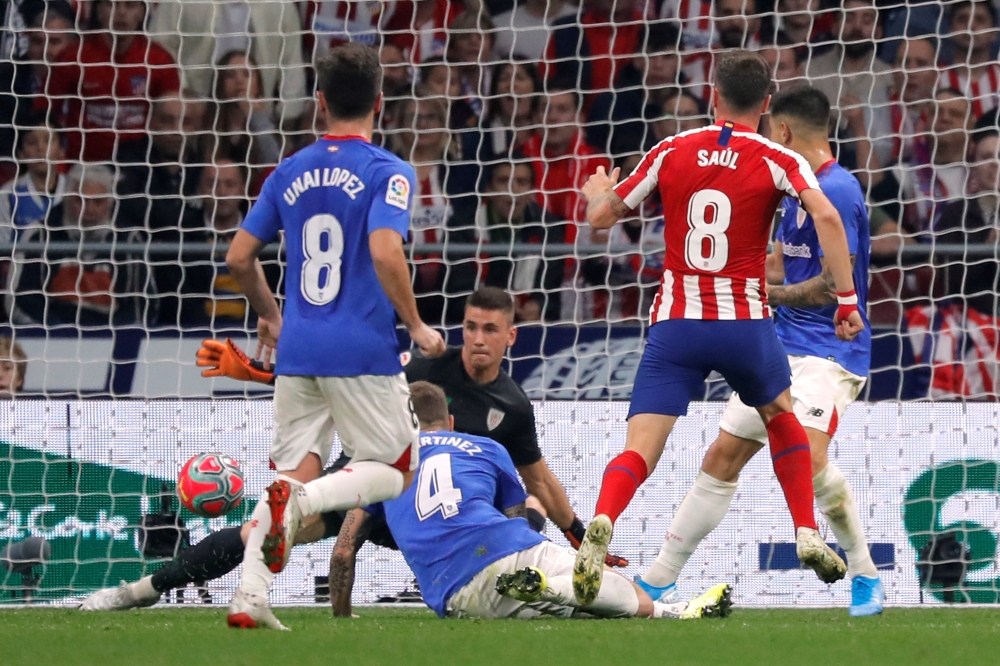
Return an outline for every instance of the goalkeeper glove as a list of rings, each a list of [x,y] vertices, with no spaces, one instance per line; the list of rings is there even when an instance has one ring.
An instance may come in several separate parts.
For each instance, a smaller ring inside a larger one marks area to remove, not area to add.
[[[216,340],[203,340],[202,347],[198,350],[196,366],[206,368],[202,373],[202,377],[226,377],[242,381],[251,381],[264,384],[273,384],[275,378],[273,372],[263,370],[262,364],[251,360],[231,339],[227,338],[224,343]]]
[[[581,520],[575,516],[573,521],[569,528],[563,531],[564,536],[569,542],[573,548],[578,550],[585,536],[586,530]],[[608,553],[605,559],[605,565],[612,567],[627,567],[629,563],[627,559],[619,556]]]

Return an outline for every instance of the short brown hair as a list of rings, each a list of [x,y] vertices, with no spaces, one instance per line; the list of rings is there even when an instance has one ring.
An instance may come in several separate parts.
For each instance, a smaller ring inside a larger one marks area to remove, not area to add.
[[[751,111],[763,104],[770,93],[772,84],[770,68],[765,59],[758,53],[741,50],[735,50],[721,56],[716,69],[715,84],[719,94],[731,110],[739,113]]]
[[[512,318],[513,318],[515,311],[514,301],[510,294],[502,289],[490,286],[481,286],[467,298],[465,306],[467,308],[473,307],[489,311],[500,311]]]
[[[11,388],[11,393],[14,393],[22,387],[26,375],[27,367],[27,356],[20,344],[7,336],[0,336],[0,359],[9,359],[14,363],[15,375],[14,382]]]
[[[449,426],[449,415],[447,399],[443,389],[438,386],[426,381],[416,381],[409,385],[413,407],[415,413],[422,429],[440,425]]]
[[[317,82],[318,89],[324,94],[329,112],[334,119],[343,120],[357,120],[365,117],[373,111],[382,86],[382,73],[378,50],[369,46],[352,42],[332,49],[329,54],[318,60],[316,64]]]

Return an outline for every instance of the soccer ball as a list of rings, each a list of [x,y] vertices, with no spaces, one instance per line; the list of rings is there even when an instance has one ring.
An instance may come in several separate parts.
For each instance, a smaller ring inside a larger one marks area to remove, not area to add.
[[[212,518],[227,514],[241,503],[243,497],[244,483],[243,474],[237,461],[228,456],[218,453],[205,453],[192,457],[183,467],[178,477],[177,489],[182,505],[190,511],[200,516]]]

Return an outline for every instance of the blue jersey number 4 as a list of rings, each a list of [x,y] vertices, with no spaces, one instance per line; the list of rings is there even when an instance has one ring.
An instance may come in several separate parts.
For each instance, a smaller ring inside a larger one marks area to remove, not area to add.
[[[441,454],[429,458],[421,463],[418,477],[415,503],[418,516],[421,521],[425,520],[440,512],[443,518],[447,519],[458,515],[459,511],[458,505],[462,500],[462,493],[460,489],[454,487],[452,477],[451,454]]]

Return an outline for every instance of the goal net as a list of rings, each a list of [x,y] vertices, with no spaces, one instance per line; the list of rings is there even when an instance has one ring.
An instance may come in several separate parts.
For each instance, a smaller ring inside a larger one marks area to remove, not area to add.
[[[0,556],[0,604],[21,602],[28,586],[36,599],[59,602],[154,571],[164,559],[142,553],[142,518],[171,506],[178,469],[197,452],[222,451],[241,461],[251,499],[267,484],[272,415],[269,387],[201,377],[194,356],[203,339],[229,337],[251,353],[256,345],[254,315],[223,261],[229,241],[276,164],[326,131],[315,98],[316,62],[339,44],[354,40],[379,46],[385,81],[373,140],[416,167],[408,255],[421,315],[459,345],[464,299],[480,284],[503,287],[515,297],[519,333],[506,368],[534,402],[541,449],[581,518],[591,515],[605,464],[623,447],[628,399],[663,266],[663,210],[654,197],[609,233],[588,228],[580,187],[599,166],[631,172],[644,152],[666,137],[711,123],[711,79],[719,54],[741,46],[760,52],[773,69],[776,90],[812,84],[831,100],[831,138],[837,160],[857,176],[868,202],[871,242],[868,312],[873,332],[872,371],[861,400],[842,417],[830,454],[851,482],[890,604],[938,603],[949,571],[961,602],[996,603],[998,361],[998,105],[1000,101],[997,12],[990,2],[876,3],[863,0],[585,0],[580,6],[554,0],[340,2],[12,2],[0,4],[0,240],[4,304],[0,337],[0,426],[0,549],[37,536],[49,543],[48,557],[26,574]],[[850,598],[847,584],[824,586],[798,567],[788,513],[767,459],[759,458],[744,471],[731,513],[692,558],[680,582],[684,593],[695,593],[707,580],[735,582],[736,602],[746,605],[843,605]],[[717,430],[728,386],[711,376],[701,401],[679,423],[659,466],[618,524],[613,550],[630,559],[629,576],[646,571]],[[298,547],[275,587],[275,603],[310,603],[322,598],[332,543]],[[413,583],[401,555],[369,545],[362,551],[354,594],[356,603],[394,596]],[[242,522],[247,505],[211,522],[181,511],[193,544],[210,531]],[[263,254],[264,276],[281,297],[284,283],[283,242]],[[227,603],[239,572],[206,584],[213,602]],[[928,544],[951,552],[933,567],[918,568]],[[778,140],[782,130],[765,120],[759,130]],[[920,571],[938,576],[921,586]],[[565,543],[550,523],[548,537]]]

